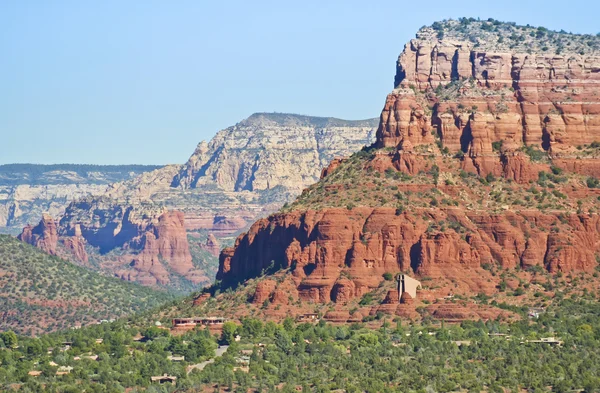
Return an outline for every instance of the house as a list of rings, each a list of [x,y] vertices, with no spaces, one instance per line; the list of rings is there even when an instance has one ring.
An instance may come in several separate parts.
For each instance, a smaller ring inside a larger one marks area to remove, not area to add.
[[[28,375],[35,377],[37,377],[41,375],[42,373],[42,371],[37,370],[33,370],[28,372]]]
[[[185,360],[185,356],[175,356],[171,355],[167,357],[168,360],[178,362],[183,361]]]
[[[547,338],[542,338],[538,340],[527,340],[523,342],[521,342],[521,344],[526,343],[540,343],[552,345],[561,346],[564,342],[554,337],[545,337]]]
[[[103,339],[101,338],[99,338],[95,340],[96,345],[97,344],[101,344],[103,343]]]
[[[511,336],[507,334],[503,333],[489,333],[487,334],[491,337],[498,337],[508,339],[506,340],[510,339]]]
[[[70,374],[70,373],[73,369],[73,367],[69,366],[60,366],[56,372],[56,375],[63,375]]]
[[[471,345],[471,341],[469,340],[462,340],[460,341],[453,341],[453,343],[460,347],[461,346],[467,346]]]
[[[169,383],[175,385],[177,378],[176,376],[170,376],[166,373],[161,376],[152,376],[151,378],[151,382],[156,382],[160,384],[164,384]]]
[[[94,361],[98,359],[98,355],[93,355],[90,354],[86,355],[76,356],[72,359],[76,361],[83,359],[87,359],[94,360]]]
[[[398,301],[400,302],[401,297],[404,292],[408,293],[414,300],[417,296],[417,289],[421,289],[421,282],[405,274],[400,274],[396,277],[398,284],[397,283],[398,297],[399,295]]]
[[[236,363],[247,365],[250,363],[250,357],[246,355],[243,355],[235,358]]]
[[[227,320],[222,317],[192,317],[190,318],[174,318],[172,321],[173,327],[186,326],[195,326],[200,325],[202,326],[221,325]]]
[[[307,313],[297,316],[296,320],[299,322],[308,322],[317,321],[319,318],[317,313]]]

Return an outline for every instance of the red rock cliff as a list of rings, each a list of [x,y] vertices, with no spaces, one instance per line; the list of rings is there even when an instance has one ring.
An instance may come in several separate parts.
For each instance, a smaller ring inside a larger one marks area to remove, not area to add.
[[[24,228],[22,232],[18,237],[18,239],[41,249],[47,253],[53,255],[57,255],[56,251],[58,239],[58,233],[56,224],[52,217],[44,213],[41,220],[37,226],[33,226],[29,225]]]
[[[514,152],[527,145],[549,152],[557,166],[591,176],[600,171],[600,157],[581,156],[576,148],[600,140],[600,96],[597,91],[600,81],[600,54],[597,50],[559,53],[531,52],[531,46],[492,46],[486,43],[465,41],[465,37],[455,31],[453,36],[437,39],[431,29],[423,29],[405,47],[397,62],[396,89],[388,95],[377,133],[376,147],[396,147],[408,139],[413,145],[430,144],[438,136],[442,145],[452,153],[463,151],[467,156],[463,163],[463,168],[475,171],[484,176],[489,173],[508,175],[521,183],[530,180],[522,161]],[[502,141],[501,149],[494,149],[492,142]],[[448,27],[451,34],[456,26],[449,22]]]
[[[600,220],[596,209],[598,193],[585,186],[585,177],[600,175],[600,153],[588,147],[600,139],[600,46],[596,42],[588,52],[570,35],[578,52],[554,54],[534,43],[515,44],[482,34],[477,42],[461,40],[465,34],[452,33],[458,22],[449,22],[445,38],[431,28],[422,29],[405,47],[398,61],[395,90],[388,95],[381,117],[373,153],[363,152],[361,157],[369,157],[367,162],[353,167],[337,160],[323,173],[321,181],[306,191],[288,211],[257,221],[246,234],[239,236],[234,247],[222,250],[217,278],[231,284],[279,268],[290,268],[301,299],[343,303],[378,287],[384,273],[409,272],[419,277],[450,279],[459,288],[471,293],[493,292],[498,281],[484,267],[497,266],[501,269],[541,267],[550,272],[593,271],[597,264],[595,254],[600,251]],[[540,180],[541,191],[536,188],[539,172],[567,173],[549,188]],[[499,188],[486,186],[498,175],[510,195],[520,195],[507,202]],[[385,189],[398,190],[393,196],[403,209],[390,208]],[[415,193],[431,199],[431,205],[414,197]],[[461,168],[460,181],[471,187],[454,186]],[[479,181],[466,182],[472,172]],[[438,194],[448,207],[439,207]],[[543,204],[545,197],[554,198],[552,203]],[[378,176],[366,180],[374,170]],[[383,177],[396,182],[382,182]]]
[[[356,208],[351,211],[338,207],[317,212],[313,211],[279,214],[256,222],[248,233],[238,238],[235,248],[223,250],[217,279],[233,281],[258,275],[274,262],[275,267],[291,267],[296,278],[301,298],[324,302],[337,301],[342,292],[345,299],[360,296],[378,286],[384,273],[410,272],[421,277],[456,279],[473,294],[493,290],[494,284],[489,284],[490,274],[481,266],[498,264],[505,268],[540,266],[552,272],[591,271],[596,266],[595,253],[600,250],[600,218],[596,215],[572,215],[567,219],[534,211],[517,214],[490,214],[479,212],[465,212],[459,209],[418,210],[397,215],[393,208]],[[453,229],[448,229],[444,232],[427,230],[430,222],[453,221],[467,233],[462,236]],[[555,231],[547,231],[552,227],[560,228]]]
[[[175,274],[197,283],[208,280],[203,274],[195,269],[193,264],[186,233],[183,213],[176,211],[169,211],[159,208],[150,208],[118,205],[108,199],[96,198],[73,202],[67,209],[58,226],[51,217],[45,216],[37,227],[25,227],[19,238],[56,256],[58,240],[73,258],[86,265],[89,258],[85,248],[86,244],[95,248],[100,252],[102,268],[124,279],[139,282],[145,285],[168,285]],[[117,248],[125,250],[125,254],[117,257],[110,256],[109,252]]]

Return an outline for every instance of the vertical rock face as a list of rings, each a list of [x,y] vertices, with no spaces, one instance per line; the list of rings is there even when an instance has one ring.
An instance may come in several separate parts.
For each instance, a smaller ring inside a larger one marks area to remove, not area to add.
[[[57,251],[56,251],[58,239],[58,233],[56,224],[52,217],[46,214],[43,214],[42,219],[37,226],[33,226],[29,225],[24,228],[22,233],[18,237],[19,240],[39,248],[52,255],[57,255]]]
[[[395,90],[386,99],[373,148],[345,160],[336,160],[323,172],[319,183],[305,190],[296,202],[282,212],[258,221],[229,248],[222,250],[217,279],[233,284],[275,268],[290,268],[301,299],[327,303],[331,301],[343,304],[379,287],[384,273],[409,272],[415,276],[452,281],[455,290],[471,294],[494,292],[499,279],[488,271],[490,266],[505,269],[539,267],[551,272],[594,271],[600,249],[600,220],[597,209],[598,192],[585,186],[586,177],[600,175],[600,38],[539,31],[533,28],[474,21],[466,28],[463,22],[451,21],[420,30],[416,38],[407,44],[398,60]],[[397,310],[390,297],[398,298],[398,292],[388,294],[389,309],[400,315],[415,313],[409,309],[414,300],[402,294],[403,302]],[[547,34],[548,47],[530,40],[530,34]],[[543,176],[553,178],[549,187]],[[500,185],[491,185],[498,176]],[[567,45],[576,52],[565,52]]]
[[[52,218],[46,215],[37,227],[25,227],[19,239],[36,246],[56,256],[58,242],[80,263],[87,265],[89,260],[85,245],[98,249],[101,255],[108,254],[117,249],[125,250],[125,254],[116,258],[110,257],[102,263],[102,268],[124,279],[136,281],[146,285],[169,285],[173,274],[181,276],[193,282],[199,282],[207,279],[194,268],[189,248],[183,213],[175,211],[167,211],[150,206],[134,206],[124,207],[116,204],[108,198],[91,198],[71,204],[62,218],[58,228]]]
[[[595,259],[600,235],[600,220],[598,216],[570,216],[567,221],[557,215],[530,214],[526,215],[492,215],[481,212],[462,212],[457,209],[428,211],[417,210],[397,216],[392,208],[356,208],[351,211],[344,209],[328,209],[321,211],[296,212],[271,216],[254,224],[248,233],[238,238],[235,247],[222,252],[217,278],[226,281],[235,281],[257,276],[274,261],[278,267],[292,268],[293,274],[300,282],[298,288],[301,299],[323,302],[346,302],[378,287],[384,273],[395,273],[411,271],[419,277],[450,278],[460,281],[462,286],[472,293],[491,292],[494,288],[493,277],[481,267],[486,264],[499,264],[505,268],[540,266],[551,272],[593,271],[597,263]],[[452,229],[441,232],[428,231],[428,220],[439,223],[448,220],[459,222],[471,231],[466,237]],[[557,225],[564,225],[560,232],[547,233],[545,229]],[[530,222],[538,222],[539,226],[531,227]]]
[[[600,80],[600,49],[597,38],[555,33],[556,37],[539,38],[526,44],[511,41],[516,33],[520,40],[526,40],[524,34],[508,25],[500,27],[493,35],[478,30],[485,22],[472,22],[473,28],[455,21],[450,21],[436,28],[424,28],[405,47],[397,62],[396,89],[388,95],[377,133],[377,147],[397,147],[404,141],[410,141],[414,146],[432,143],[435,136],[439,136],[441,144],[452,153],[462,152],[467,155],[462,168],[475,171],[484,176],[490,173],[507,176],[521,183],[531,180],[535,168],[529,170],[516,151],[527,145],[549,152],[560,167],[587,174],[600,170],[600,157],[579,155],[576,148],[600,140],[600,96],[597,91]],[[501,148],[494,149],[492,143],[502,141]],[[567,53],[562,46],[568,43],[570,49]],[[438,38],[442,29],[444,38]],[[498,42],[501,35],[503,44]]]
[[[208,184],[215,183],[221,188],[227,191],[253,191],[268,190],[280,186],[299,191],[318,180],[321,169],[337,156],[346,156],[373,142],[377,119],[355,121],[287,114],[256,113],[239,123],[220,132],[208,143],[202,141],[183,168],[173,179],[173,186],[187,189],[201,187]]]
[[[89,259],[85,246],[86,242],[81,233],[80,226],[76,226],[73,236],[65,237],[61,239],[63,245],[72,255],[75,259],[81,262],[85,265],[88,265]]]

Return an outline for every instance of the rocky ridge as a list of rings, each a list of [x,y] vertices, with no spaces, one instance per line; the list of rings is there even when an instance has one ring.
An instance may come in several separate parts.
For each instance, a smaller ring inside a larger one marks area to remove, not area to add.
[[[301,196],[282,212],[260,220],[221,253],[218,277],[227,286],[282,269],[288,273],[278,279],[292,285],[299,301],[346,304],[376,291],[384,282],[384,275],[405,272],[420,279],[435,280],[436,290],[422,291],[412,306],[412,315],[421,302],[456,295],[499,294],[501,275],[540,269],[548,274],[581,272],[592,274],[598,265],[600,230],[598,214],[600,159],[600,98],[597,87],[600,80],[600,57],[597,50],[600,38],[559,33],[565,49],[559,54],[545,50],[549,34],[540,35],[538,44],[521,46],[501,40],[504,30],[518,29],[524,33],[545,30],[469,20],[441,22],[424,28],[405,47],[398,60],[395,89],[388,96],[381,115],[375,145],[346,160],[336,160],[324,173],[320,182],[304,190]],[[277,288],[264,285],[257,289],[259,299],[272,299]],[[586,50],[570,52],[566,43],[589,42]],[[398,313],[409,316],[410,310],[392,307]],[[454,310],[455,315],[470,313]],[[466,24],[466,33],[459,31]]]
[[[374,139],[374,130],[377,126],[376,119],[356,121],[275,113],[256,113],[241,122],[218,133],[209,143],[201,142],[183,168],[173,179],[173,186],[180,186],[185,189],[202,187],[207,184],[215,184],[225,191],[249,191],[268,190],[279,186],[298,191],[318,180],[322,168],[326,167],[333,158],[347,156]]]
[[[83,165],[67,164],[47,165],[25,164],[0,165],[0,232],[17,233],[27,224],[35,224],[44,212],[53,217],[57,217],[63,213],[67,205],[72,201],[91,195],[99,195],[105,193],[109,184],[127,180],[135,177],[142,173],[156,169],[156,166],[131,165]]]

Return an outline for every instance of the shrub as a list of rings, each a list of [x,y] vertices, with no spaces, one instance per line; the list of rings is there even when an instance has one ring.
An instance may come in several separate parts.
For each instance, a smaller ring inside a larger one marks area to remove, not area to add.
[[[544,157],[545,159],[546,155],[545,152],[541,151],[541,150],[530,145],[526,145],[522,150],[529,156],[532,161],[541,161]]]
[[[554,175],[558,175],[562,174],[563,170],[560,168],[555,166],[551,166],[551,170]]]
[[[502,148],[503,144],[503,140],[499,140],[501,141],[496,141],[492,143],[492,149],[497,152],[500,152]]]

